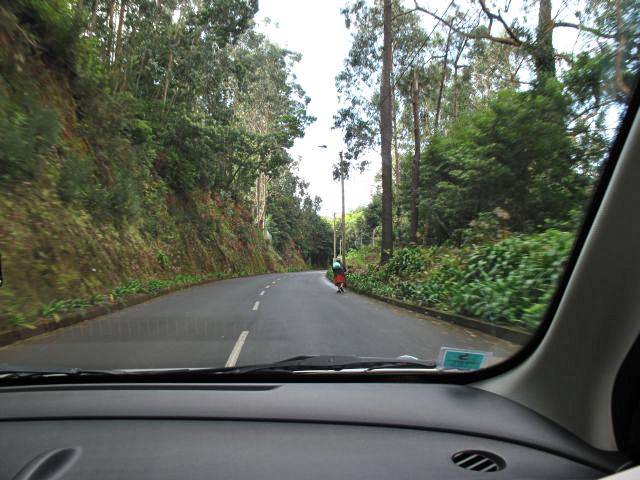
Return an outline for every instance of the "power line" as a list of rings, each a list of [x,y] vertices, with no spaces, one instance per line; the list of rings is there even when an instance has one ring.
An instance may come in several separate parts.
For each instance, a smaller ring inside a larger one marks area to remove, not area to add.
[[[453,6],[455,0],[451,0],[446,9],[440,14],[432,15],[437,19],[436,23],[423,42],[416,50],[411,57],[408,64],[405,65],[402,70],[394,79],[392,83],[391,88],[388,94],[380,100],[380,104],[387,100],[388,96],[394,91],[398,83],[413,65],[421,51],[425,48],[436,30],[440,25],[449,9]],[[552,34],[554,28],[551,28],[540,36],[543,38],[537,38],[532,42],[528,44],[529,48],[534,48],[542,42],[544,37]],[[551,26],[560,15],[568,6],[568,0],[563,0],[562,4],[552,19]],[[433,55],[425,62],[427,63],[433,59]],[[481,22],[478,18],[478,24]]]
[[[412,66],[418,55],[426,46],[431,36],[435,31],[438,26],[442,23],[442,19],[438,19],[436,24],[423,43],[416,51],[413,55],[409,64],[405,66],[401,73],[397,76],[391,88],[395,88],[397,81],[405,75],[408,69]],[[552,25],[560,15],[568,6],[568,0],[564,0],[554,16],[551,20]],[[540,44],[543,38],[539,38],[528,44],[530,48],[534,48]],[[442,14],[437,14],[443,19],[449,9],[453,4],[455,2],[452,0]],[[544,32],[542,36],[546,37],[553,33],[553,28],[550,28],[549,31]],[[433,55],[432,55],[427,62],[433,58]]]
[[[426,47],[431,37],[442,21],[443,20],[437,20],[437,21],[433,28],[424,41],[414,53],[410,60],[408,65],[405,66],[399,75],[395,78],[392,86],[392,90],[396,87],[397,81],[405,75],[410,67],[414,65],[413,64],[422,50]],[[454,3],[455,0],[451,0],[447,7],[442,14],[438,15],[443,18]],[[381,102],[386,100],[386,96]]]

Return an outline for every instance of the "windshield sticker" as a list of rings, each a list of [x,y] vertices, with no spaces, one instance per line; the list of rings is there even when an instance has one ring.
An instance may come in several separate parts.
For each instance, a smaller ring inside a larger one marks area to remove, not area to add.
[[[468,370],[475,370],[484,367],[492,355],[492,352],[469,350],[446,347],[441,347],[437,365],[440,368],[445,369]]]

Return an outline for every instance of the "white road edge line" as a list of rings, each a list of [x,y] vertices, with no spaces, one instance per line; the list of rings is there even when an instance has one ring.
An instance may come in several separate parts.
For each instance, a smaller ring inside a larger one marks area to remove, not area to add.
[[[256,301],[254,305],[252,310],[255,311],[257,311],[259,307],[260,303],[259,301]]]
[[[225,367],[231,367],[235,366],[242,348],[249,333],[249,331],[242,331],[231,352],[225,365]]]
[[[265,290],[264,290],[260,292],[260,296],[263,296],[265,294]]]

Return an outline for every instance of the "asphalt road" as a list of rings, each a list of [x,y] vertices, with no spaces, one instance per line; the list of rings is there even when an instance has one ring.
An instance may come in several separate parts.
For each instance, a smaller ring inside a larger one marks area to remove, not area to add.
[[[321,271],[297,273],[272,274],[221,281],[194,287],[163,296],[129,308],[71,326],[0,349],[0,363],[50,367],[55,366],[90,368],[150,368],[243,365],[271,362],[302,354],[324,354],[393,357],[405,354],[424,359],[436,359],[441,346],[461,347],[494,352],[496,359],[507,357],[519,347],[488,335],[408,311],[349,292],[338,294]]]

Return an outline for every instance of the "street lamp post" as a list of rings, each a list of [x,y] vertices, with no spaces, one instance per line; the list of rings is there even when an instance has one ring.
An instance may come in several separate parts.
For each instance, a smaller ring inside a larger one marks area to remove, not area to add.
[[[341,228],[340,251],[340,256],[342,261],[343,267],[347,268],[346,267],[346,263],[344,257],[346,245],[345,238],[345,204],[344,181],[344,166],[343,153],[341,150],[339,153],[340,162],[339,166],[339,170],[341,186],[342,205],[341,218]],[[334,215],[334,258],[336,258],[336,242],[335,235],[336,237],[335,222],[335,213]],[[328,149],[327,145],[318,145],[319,148]]]
[[[345,204],[344,181],[344,169],[343,152],[341,151],[339,152],[340,162],[340,177],[341,185],[342,207],[342,213],[341,236],[341,256],[343,267],[346,268],[346,262],[344,258],[346,246],[345,235]]]
[[[333,255],[332,260],[335,261],[336,257],[336,224],[335,211],[333,214]]]

